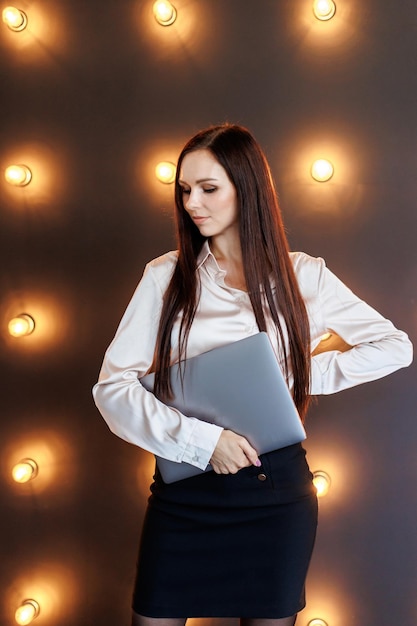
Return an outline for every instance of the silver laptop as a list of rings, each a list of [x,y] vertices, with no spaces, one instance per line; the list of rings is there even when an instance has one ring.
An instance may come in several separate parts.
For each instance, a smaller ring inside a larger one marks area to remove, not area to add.
[[[178,364],[171,366],[170,372],[174,398],[167,403],[187,415],[224,427],[246,437],[259,454],[267,452],[300,442],[306,438],[306,433],[278,363],[267,334],[262,332],[242,340],[217,348],[185,361],[185,366],[180,367],[183,373],[182,381]],[[157,464],[164,482],[169,483],[188,478],[212,469],[210,465],[204,470],[184,462],[180,463],[157,457]],[[153,391],[154,373],[139,379],[146,389]]]

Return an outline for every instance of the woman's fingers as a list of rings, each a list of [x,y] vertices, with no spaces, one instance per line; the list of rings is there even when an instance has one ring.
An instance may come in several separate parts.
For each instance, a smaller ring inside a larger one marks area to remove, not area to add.
[[[247,458],[250,462],[250,464],[254,465],[258,467],[261,465],[258,455],[256,451],[249,443],[244,437],[240,438],[244,441],[241,442],[242,448],[242,449]]]
[[[244,467],[248,467],[251,464],[259,466],[260,462],[256,451],[245,438],[229,430],[224,430],[221,435],[211,458],[210,463],[216,473],[223,474],[235,473]]]

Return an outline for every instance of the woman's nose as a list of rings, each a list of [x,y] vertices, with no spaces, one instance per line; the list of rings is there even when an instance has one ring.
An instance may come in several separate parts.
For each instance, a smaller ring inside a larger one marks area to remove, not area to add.
[[[199,207],[199,198],[197,190],[191,190],[188,196],[186,203],[186,208],[190,210],[194,209]]]

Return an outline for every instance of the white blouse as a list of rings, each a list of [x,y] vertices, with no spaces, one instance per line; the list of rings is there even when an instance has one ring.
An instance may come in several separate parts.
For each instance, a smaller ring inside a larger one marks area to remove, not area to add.
[[[162,457],[178,462],[185,461],[204,469],[209,461],[222,431],[220,427],[182,414],[177,410],[164,404],[142,386],[139,379],[147,373],[152,363],[163,297],[177,260],[177,252],[170,252],[149,263],[121,321],[115,336],[105,355],[98,383],[94,386],[93,393],[96,404],[113,433],[125,440]],[[396,329],[393,324],[356,296],[333,274],[326,268],[323,259],[296,252],[291,257],[302,295],[306,303],[310,323],[312,352],[319,343],[324,333],[332,331],[353,347],[344,353],[334,350],[320,353],[312,358],[311,394],[329,394],[382,377],[402,367],[409,365],[412,359],[412,346],[406,334]],[[201,297],[188,339],[187,358],[257,333],[258,329],[248,294],[225,284],[225,271],[220,269],[206,242],[199,256],[197,269],[201,284]],[[178,361],[178,338],[179,324],[177,320],[172,333],[172,363]],[[267,320],[269,337],[279,360],[280,352],[276,335],[271,320]]]

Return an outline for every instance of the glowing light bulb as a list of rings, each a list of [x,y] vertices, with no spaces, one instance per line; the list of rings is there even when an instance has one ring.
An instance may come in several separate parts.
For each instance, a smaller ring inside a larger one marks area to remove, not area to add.
[[[329,180],[333,176],[334,172],[334,168],[331,162],[325,159],[317,159],[312,165],[311,170],[311,174],[314,179],[319,182],[325,182]]]
[[[176,167],[173,163],[169,162],[161,162],[157,164],[155,170],[155,174],[159,181],[166,184],[174,183],[176,172]]]
[[[177,16],[177,12],[174,6],[167,0],[157,0],[153,6],[153,10],[154,16],[158,23],[163,26],[168,26],[174,23]]]
[[[328,626],[327,622],[325,620],[318,618],[312,619],[314,620],[309,621],[307,626]]]
[[[15,465],[12,470],[12,475],[15,482],[21,483],[25,483],[31,480],[37,476],[38,472],[38,465],[33,459],[25,458]]]
[[[332,333],[330,332],[326,332],[321,336],[320,341],[325,341],[329,340],[332,336]]]
[[[25,12],[12,6],[8,6],[2,10],[2,18],[4,23],[13,31],[18,32],[23,30],[26,28],[28,20]]]
[[[313,483],[317,491],[317,497],[324,497],[328,492],[330,487],[331,481],[330,476],[324,471],[320,470],[313,472]],[[320,626],[320,624],[316,625]]]
[[[8,183],[17,186],[23,186],[28,185],[32,178],[32,173],[29,167],[25,165],[21,164],[19,165],[12,165],[6,168],[5,173],[5,178]]]
[[[28,599],[23,602],[18,608],[15,613],[15,619],[17,623],[22,626],[29,624],[39,615],[40,609],[39,603],[32,599]]]
[[[35,322],[33,318],[27,314],[23,313],[9,321],[8,328],[9,334],[14,337],[21,337],[26,336],[30,334],[34,331],[35,327]]]
[[[316,18],[322,21],[326,21],[332,18],[336,11],[336,7],[335,3],[331,0],[315,0],[313,7],[313,11]]]

